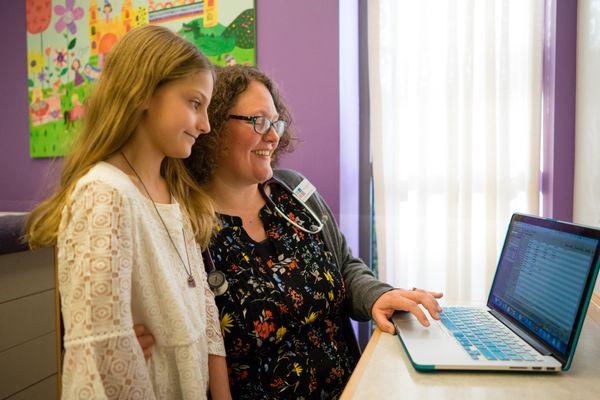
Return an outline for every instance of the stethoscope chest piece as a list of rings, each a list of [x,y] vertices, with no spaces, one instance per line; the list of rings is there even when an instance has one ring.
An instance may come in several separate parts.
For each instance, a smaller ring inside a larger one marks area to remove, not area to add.
[[[228,283],[225,274],[221,271],[217,270],[213,270],[208,273],[207,280],[210,288],[213,292],[216,297],[223,294],[227,291],[228,287]]]

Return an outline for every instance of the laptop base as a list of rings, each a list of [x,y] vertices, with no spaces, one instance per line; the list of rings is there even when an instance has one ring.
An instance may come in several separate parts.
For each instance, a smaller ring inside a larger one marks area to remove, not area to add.
[[[458,343],[451,333],[440,321],[430,320],[431,327],[423,327],[413,315],[405,312],[396,312],[392,318],[398,337],[404,348],[414,368],[420,371],[455,370],[519,371],[540,372],[561,372],[561,363],[550,356],[539,355],[540,361],[531,361],[473,360],[468,354]]]

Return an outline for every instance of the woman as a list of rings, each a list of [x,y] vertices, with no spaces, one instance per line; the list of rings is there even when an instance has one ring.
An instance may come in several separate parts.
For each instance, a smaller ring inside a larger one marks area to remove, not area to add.
[[[307,188],[300,194],[324,226],[319,232],[317,220],[279,184],[262,185],[273,176],[291,188],[310,186],[294,171],[272,170],[272,165],[282,154],[291,150],[291,116],[272,79],[256,69],[244,65],[219,69],[209,113],[212,131],[197,141],[186,164],[196,179],[214,200],[221,224],[210,244],[210,251],[216,269],[226,275],[227,288],[218,287],[216,301],[219,309],[227,356],[231,389],[234,398],[246,399],[269,398],[336,398],[342,391],[359,357],[359,352],[348,317],[364,321],[373,318],[382,330],[393,333],[394,329],[388,319],[395,309],[412,311],[424,325],[428,325],[427,318],[417,304],[423,304],[437,320],[440,309],[436,301],[442,294],[418,290],[410,291],[396,290],[375,278],[362,261],[352,256],[329,208],[317,192],[310,195]],[[140,343],[148,350],[151,346],[151,337],[142,333]],[[265,195],[272,199],[285,218],[267,201]]]
[[[56,245],[62,311],[65,327],[62,396],[69,399],[107,398],[190,399],[206,398],[208,386],[213,398],[229,398],[224,349],[213,295],[207,285],[198,244],[206,245],[214,225],[214,211],[208,198],[186,171],[181,159],[188,157],[197,138],[210,130],[207,113],[213,87],[213,71],[209,60],[192,45],[165,28],[145,25],[126,34],[110,54],[94,92],[86,105],[84,128],[65,163],[57,192],[34,209],[28,221],[27,234],[31,246]],[[152,358],[147,363],[135,339],[133,323],[142,323],[152,329],[156,340]]]

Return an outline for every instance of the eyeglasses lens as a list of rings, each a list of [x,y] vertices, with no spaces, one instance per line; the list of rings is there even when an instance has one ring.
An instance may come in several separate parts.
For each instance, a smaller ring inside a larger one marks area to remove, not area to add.
[[[285,130],[286,125],[285,121],[281,120],[277,121],[273,124],[276,132],[278,136],[282,136]]]
[[[286,126],[286,121],[280,120],[273,122],[262,116],[258,116],[254,118],[253,123],[255,131],[260,134],[267,134],[269,130],[273,127],[278,136],[282,136],[285,130]]]
[[[255,131],[260,134],[265,134],[268,130],[270,128],[270,124],[266,118],[264,117],[259,116],[254,118],[253,122]]]

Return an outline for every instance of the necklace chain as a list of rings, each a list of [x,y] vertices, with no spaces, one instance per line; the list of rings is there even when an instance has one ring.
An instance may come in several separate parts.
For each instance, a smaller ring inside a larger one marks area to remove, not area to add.
[[[184,246],[188,263],[187,267],[182,256],[177,248],[173,239],[156,205],[142,179],[133,166],[129,161],[122,150],[120,153],[128,165],[140,182],[150,200],[168,236],[170,241],[178,256],[188,277],[187,281],[190,287],[195,287],[196,285],[195,280],[192,274],[192,270],[187,247],[187,243],[183,226],[182,227],[182,233],[184,241]]]

